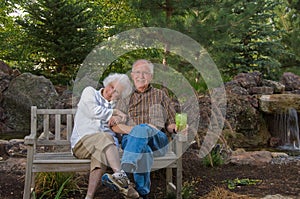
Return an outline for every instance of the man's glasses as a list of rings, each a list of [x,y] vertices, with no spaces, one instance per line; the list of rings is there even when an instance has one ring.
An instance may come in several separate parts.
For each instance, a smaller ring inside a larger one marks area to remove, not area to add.
[[[133,74],[137,75],[148,76],[152,74],[150,72],[138,71],[132,71]]]

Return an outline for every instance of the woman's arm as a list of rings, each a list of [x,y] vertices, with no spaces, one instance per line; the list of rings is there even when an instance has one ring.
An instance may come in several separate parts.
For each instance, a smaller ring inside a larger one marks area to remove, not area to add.
[[[124,134],[129,134],[133,127],[134,126],[130,126],[123,124],[117,124],[113,126],[111,126],[111,128],[112,130],[117,133]]]

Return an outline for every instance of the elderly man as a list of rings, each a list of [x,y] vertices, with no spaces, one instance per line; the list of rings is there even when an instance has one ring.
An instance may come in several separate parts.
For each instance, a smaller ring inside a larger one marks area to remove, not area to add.
[[[112,127],[115,132],[124,133],[122,139],[122,148],[124,151],[122,158],[121,165],[122,169],[128,172],[133,172],[133,175],[137,191],[142,198],[148,198],[150,191],[150,173],[153,162],[153,157],[158,156],[164,156],[167,151],[168,145],[168,138],[165,132],[176,133],[175,114],[175,110],[170,99],[165,92],[159,89],[152,87],[150,83],[153,78],[153,73],[154,65],[147,60],[137,60],[132,66],[131,77],[134,83],[135,88],[133,93],[125,100],[120,100],[117,104],[117,108],[128,114],[129,118],[127,125],[123,124],[119,124]]]

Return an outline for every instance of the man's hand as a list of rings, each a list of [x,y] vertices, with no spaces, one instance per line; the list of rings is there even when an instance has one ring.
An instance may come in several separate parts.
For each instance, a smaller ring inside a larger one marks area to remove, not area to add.
[[[186,127],[180,131],[178,132],[183,135],[188,135],[188,125],[186,125]],[[176,133],[177,132],[177,128],[175,128]]]
[[[171,124],[167,127],[167,130],[171,133],[176,133],[174,134],[179,133],[183,135],[187,135],[188,133],[188,125],[185,126],[187,127],[179,132],[177,130],[176,124],[173,123]]]
[[[117,109],[113,109],[113,116],[111,117],[116,116],[117,116],[121,118],[122,119],[116,118],[116,120],[119,121],[115,124],[121,123],[125,123],[127,119],[127,115],[121,111]]]

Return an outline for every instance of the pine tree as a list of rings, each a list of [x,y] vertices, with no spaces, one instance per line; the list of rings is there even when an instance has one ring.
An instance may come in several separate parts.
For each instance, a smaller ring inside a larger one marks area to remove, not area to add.
[[[96,45],[97,27],[93,20],[96,16],[89,4],[81,1],[71,0],[37,0],[35,1],[29,1],[25,4],[24,9],[28,13],[24,19],[18,21],[26,31],[31,44],[35,50],[35,51],[31,53],[31,57],[35,62],[39,69],[46,75],[54,74],[54,76],[61,76],[66,79],[68,79],[76,73],[78,67],[92,48]]]
[[[262,73],[265,78],[276,79],[279,74],[280,64],[277,57],[282,53],[283,49],[280,43],[279,31],[276,27],[275,20],[275,9],[278,5],[278,1],[272,1],[268,0],[260,1],[254,1],[244,0],[236,4],[232,10],[232,15],[244,19],[240,26],[230,31],[231,35],[232,45],[228,45],[228,50],[231,50],[235,52],[235,56],[232,58],[227,71],[231,74],[234,73],[258,71]]]
[[[201,43],[208,51],[216,63],[224,77],[225,82],[235,75],[242,72],[248,72],[259,71],[263,74],[265,78],[276,79],[278,76],[280,67],[279,56],[283,54],[284,49],[280,42],[280,31],[276,25],[276,16],[275,11],[279,3],[279,0],[263,0],[259,1],[251,0],[225,0],[211,6],[201,7],[198,14],[194,19],[192,31],[193,37]]]

